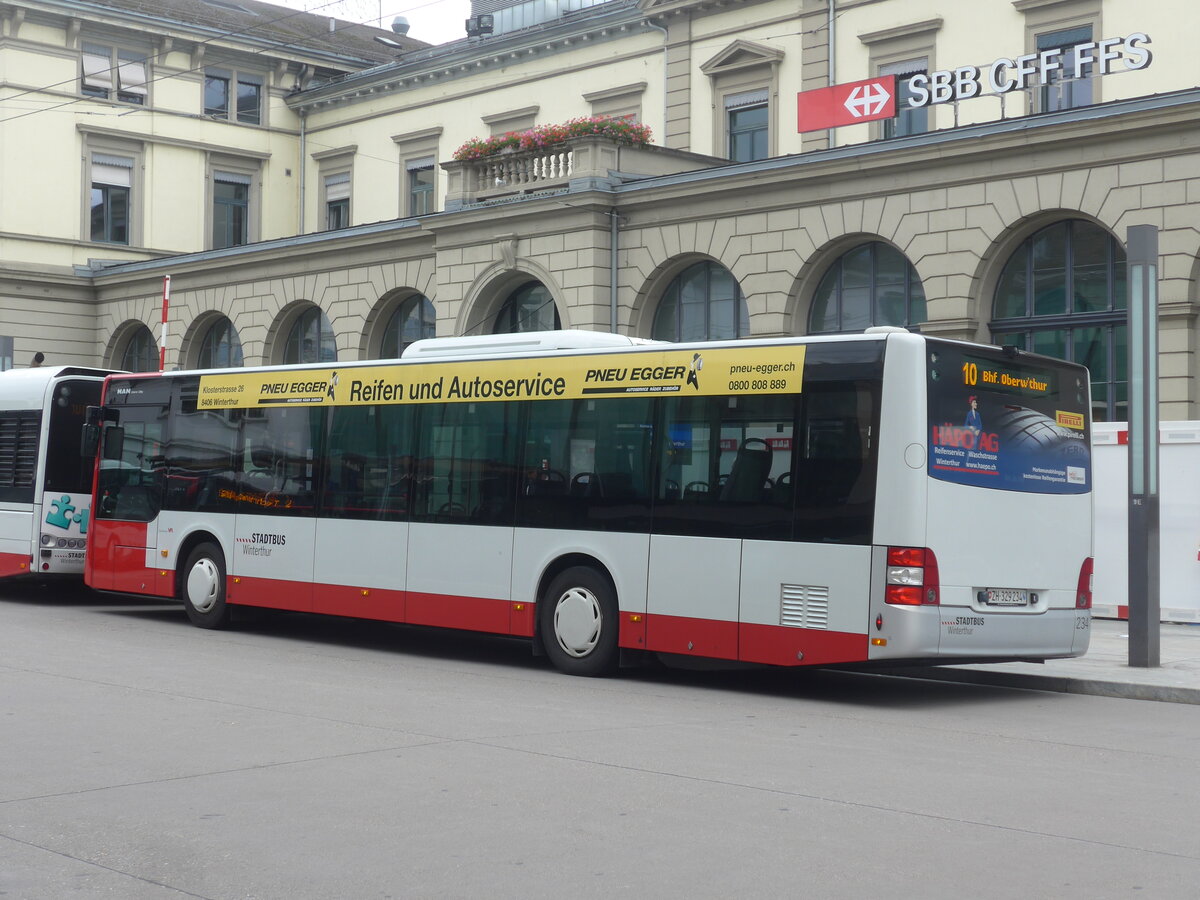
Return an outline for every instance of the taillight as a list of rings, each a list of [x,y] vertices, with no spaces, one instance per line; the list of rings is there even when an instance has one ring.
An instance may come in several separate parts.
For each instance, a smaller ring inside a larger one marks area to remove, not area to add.
[[[1093,558],[1087,557],[1082,564],[1077,584],[1076,599],[1076,609],[1092,609]]]
[[[885,601],[890,604],[901,605],[938,605],[940,601],[939,573],[936,558],[932,550],[925,548],[889,547],[887,553],[887,563]]]

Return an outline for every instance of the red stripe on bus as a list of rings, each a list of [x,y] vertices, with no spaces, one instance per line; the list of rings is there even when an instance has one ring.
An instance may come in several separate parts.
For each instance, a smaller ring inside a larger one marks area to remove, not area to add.
[[[313,586],[311,582],[290,581],[262,578],[249,578],[242,576],[226,576],[226,602],[239,605],[307,612],[312,610]]]
[[[271,608],[492,633],[533,636],[534,604],[512,604],[507,600],[352,586],[240,577],[227,577],[227,599],[230,604]]]
[[[406,591],[397,590],[337,585],[314,585],[312,612],[392,622],[405,622]]]
[[[32,561],[29,554],[0,553],[0,577],[6,577],[17,575],[30,574]]]
[[[646,649],[659,652],[732,660],[738,659],[738,623],[734,621],[725,621],[665,615],[648,615],[646,630]]]
[[[407,619],[408,623],[505,634],[510,632],[510,602],[505,600],[419,592],[408,592]]]
[[[868,640],[867,635],[773,625],[742,624],[740,631],[740,659],[749,662],[784,666],[793,665],[819,665],[863,661],[868,657]]]

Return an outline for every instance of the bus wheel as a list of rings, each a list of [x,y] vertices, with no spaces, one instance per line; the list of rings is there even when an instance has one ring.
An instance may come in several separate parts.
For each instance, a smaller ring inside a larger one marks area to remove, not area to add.
[[[209,542],[204,542],[193,548],[187,560],[180,582],[180,598],[184,605],[190,621],[196,626],[213,629],[225,627],[229,623],[230,611],[225,602],[226,585],[223,555],[219,547]]]
[[[618,658],[618,607],[615,594],[607,579],[592,568],[579,566],[565,570],[552,580],[539,603],[541,633],[547,655],[559,670],[571,675],[594,676],[610,674],[616,669]]]

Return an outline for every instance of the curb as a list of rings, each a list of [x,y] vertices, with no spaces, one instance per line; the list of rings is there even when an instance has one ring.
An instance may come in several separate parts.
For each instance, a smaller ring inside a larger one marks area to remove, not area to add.
[[[1135,683],[1082,678],[1067,676],[977,669],[949,666],[945,667],[898,667],[879,671],[894,676],[1053,692],[1200,705],[1200,688]]]

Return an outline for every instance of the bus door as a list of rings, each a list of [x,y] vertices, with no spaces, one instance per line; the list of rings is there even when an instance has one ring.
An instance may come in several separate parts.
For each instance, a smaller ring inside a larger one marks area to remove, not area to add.
[[[414,498],[416,470],[412,448],[412,406],[332,407],[324,467],[322,500],[316,525],[313,605],[316,612],[404,622],[409,530],[408,518]]]
[[[33,541],[39,557],[36,567],[39,572],[81,574],[84,567],[85,550],[91,515],[91,494],[94,458],[83,458],[80,453],[80,440],[87,407],[99,405],[102,382],[96,379],[63,379],[53,383],[48,409],[49,421],[46,437],[44,473],[40,507],[35,506]]]
[[[739,647],[745,545],[751,541],[787,541],[790,537],[791,467],[795,396],[734,396],[673,398],[665,401],[650,552],[647,645],[655,651],[730,659],[741,658]]]
[[[513,404],[490,402],[457,402],[420,407],[414,443],[414,482],[409,531],[406,621],[415,623],[503,633],[510,631],[512,562],[517,481],[517,407]]]
[[[161,509],[165,430],[168,411],[169,383],[164,379],[124,379],[110,381],[106,394],[106,420],[101,439],[97,488],[89,531],[89,557],[101,563],[87,571],[90,586],[103,590],[145,594],[171,594],[169,573],[158,567],[156,519]]]
[[[231,579],[227,599],[235,604],[305,611],[312,609],[316,510],[319,466],[317,460],[325,419],[324,408],[299,405],[248,409],[241,418],[233,545],[226,569]]]

